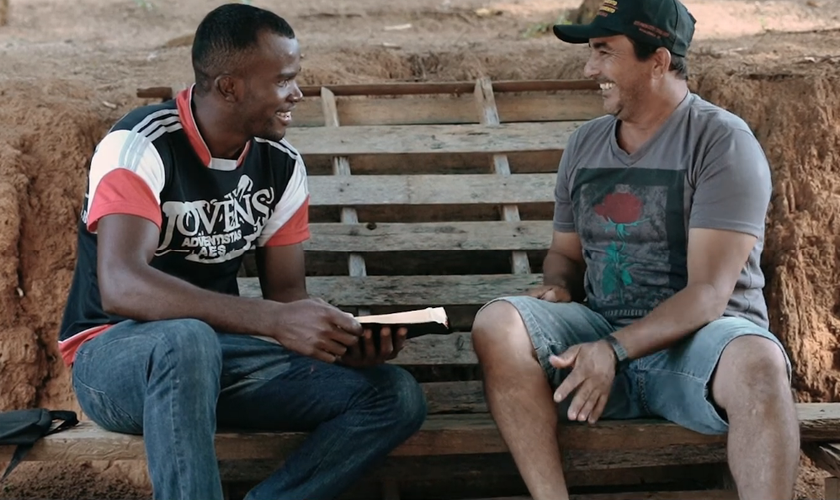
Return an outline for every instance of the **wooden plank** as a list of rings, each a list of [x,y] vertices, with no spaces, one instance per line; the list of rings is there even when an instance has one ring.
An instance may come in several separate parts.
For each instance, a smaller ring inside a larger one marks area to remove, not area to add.
[[[321,97],[325,122],[325,126],[330,127],[339,127],[339,120],[336,105],[335,97],[331,91],[326,88],[322,88]],[[364,258],[360,255],[351,253],[348,257],[348,266],[350,276],[359,277],[363,277],[367,275]],[[351,176],[349,161],[348,157],[335,157],[332,159],[333,167],[333,175],[338,176]],[[349,207],[342,207],[341,212],[341,222],[345,224],[358,224],[359,220],[355,208]],[[358,314],[369,314],[369,311],[365,311]]]
[[[394,364],[406,366],[460,365],[476,365],[478,361],[471,344],[471,337],[469,332],[457,332],[449,335],[431,335],[415,338],[407,341],[403,350],[396,359],[390,361]]]
[[[509,477],[513,480],[521,480],[517,467],[511,455],[506,453],[493,454],[403,457],[387,457],[383,464],[370,471],[366,476],[370,480],[397,478],[406,482],[411,481],[462,477],[484,484],[491,477]],[[711,486],[722,464],[694,464],[674,466],[638,467],[604,470],[566,470],[566,482],[570,487],[591,486],[625,486],[637,487],[642,484],[651,485],[670,485],[678,484],[687,489]],[[282,465],[279,461],[263,460],[241,460],[233,461],[221,460],[220,465],[220,474],[225,481],[246,482],[260,482]]]
[[[840,500],[840,480],[836,477],[826,477],[824,480],[824,500]]]
[[[370,154],[426,153],[430,152],[450,154],[484,152],[493,154],[499,153],[552,150],[564,150],[571,133],[584,123],[578,120],[567,122],[511,123],[490,128],[479,125],[389,125],[342,127],[333,128],[325,127],[289,127],[285,137],[302,155],[317,155],[344,156]]]
[[[359,155],[353,157],[353,175],[389,175],[398,174],[402,175],[455,174],[487,174],[486,154],[477,153],[441,155],[429,152],[421,153],[386,155]],[[516,174],[537,173],[552,173],[556,175],[563,151],[548,151],[513,153],[507,154],[512,173]],[[331,157],[315,155],[306,157],[307,173],[311,176],[332,175]]]
[[[329,89],[336,95],[346,96],[351,95],[407,95],[463,93],[471,92],[473,83],[465,82],[396,82],[394,83],[362,84],[328,85]],[[599,90],[596,81],[585,79],[580,80],[523,80],[499,81],[494,83],[494,89],[498,92],[522,92],[572,90]],[[171,99],[174,93],[170,87],[137,88],[136,95],[141,98],[150,98]],[[322,85],[301,86],[301,90],[304,96],[317,96],[321,94]]]
[[[587,121],[604,115],[603,98],[599,93],[560,94],[548,95],[510,95],[500,94],[494,90],[497,109],[501,123],[522,122],[569,121]]]
[[[507,274],[510,270],[509,252],[497,251],[403,251],[399,252],[373,252],[365,254],[368,275],[428,275]],[[308,252],[306,259],[306,271],[309,276],[328,276],[345,275],[347,271],[346,254],[339,252]],[[535,272],[542,272],[541,265],[548,250],[527,252],[535,266]],[[256,276],[256,273],[251,266],[247,276]],[[399,307],[399,304],[389,304],[389,307]],[[472,318],[468,318],[471,324]]]
[[[384,98],[340,99],[336,102],[339,122],[344,126],[373,125],[401,125],[462,124],[477,123],[474,99],[469,95],[456,96]],[[513,95],[502,94],[495,96],[500,122],[583,121],[603,115],[603,98],[594,93],[573,93]],[[302,100],[295,108],[293,114],[293,127],[321,127],[326,125],[319,98]]]
[[[483,390],[483,383],[479,381],[459,381],[455,382],[433,382],[421,384],[426,396],[429,414],[466,413],[487,413],[487,407]]]
[[[468,82],[397,82],[395,83],[328,85],[336,96],[363,95],[410,95],[433,94],[460,94],[472,92],[472,84]],[[532,80],[522,81],[513,80],[494,82],[494,89],[500,92],[523,92],[569,90],[596,90],[600,87],[592,80]],[[319,95],[321,86],[302,86],[301,90],[305,97]]]
[[[716,452],[712,457],[705,449],[710,446],[693,443],[703,440],[682,429],[668,428],[667,424],[647,423],[606,422],[596,427],[573,425],[565,428],[561,435],[561,442],[570,444],[564,454],[568,467],[575,470],[689,463],[701,463],[705,460],[716,460],[723,456],[722,444],[714,445]],[[489,415],[437,415],[428,417],[425,427],[393,452],[393,456],[453,455],[491,453],[506,453],[507,449]],[[34,461],[51,460],[99,460],[144,459],[144,448],[141,436],[117,434],[101,430],[86,422],[76,428],[50,436],[40,441],[25,459]],[[220,431],[215,441],[219,460],[282,459],[297,448],[306,437],[307,433],[295,432],[283,433],[261,432],[240,433]],[[626,441],[627,433],[638,431],[656,439]],[[633,449],[634,444],[647,446],[643,453]],[[664,444],[664,439],[670,439],[674,444]]]
[[[602,421],[595,425],[571,424],[561,426],[560,439],[567,461],[571,458],[578,468],[584,462],[578,458],[588,452],[594,457],[598,451],[608,458],[608,463],[585,463],[588,468],[604,467],[617,468],[632,466],[675,465],[682,463],[702,463],[696,459],[709,460],[713,458],[711,451],[722,454],[726,436],[703,435],[663,421],[651,420],[630,420],[626,421]],[[454,455],[489,453],[506,453],[507,449],[490,415],[436,415],[429,417],[421,430],[393,452],[393,456]],[[145,457],[142,437],[108,432],[98,428],[90,422],[83,422],[77,427],[40,439],[25,459],[29,461],[70,460],[78,461],[97,460],[140,459]],[[245,434],[220,430],[216,439],[217,452],[220,460],[281,459],[300,445],[307,433],[250,432]],[[799,403],[797,406],[802,442],[840,441],[840,403]],[[4,445],[0,450],[0,461],[9,459],[14,447]],[[656,463],[664,457],[678,462]]]
[[[0,0],[0,26],[4,26],[8,23],[9,15],[9,0]]]
[[[802,450],[817,466],[836,477],[840,477],[840,443],[810,443],[802,445]]]
[[[413,481],[401,483],[403,498],[407,500],[454,500],[484,498],[488,500],[497,500],[501,498],[520,498],[530,500],[526,487],[520,476],[484,474],[476,477]],[[695,488],[687,487],[677,488],[667,484],[661,491],[670,492],[680,498],[687,496],[690,500],[705,498],[720,499],[719,492],[702,487]],[[605,488],[595,485],[595,487],[583,489],[572,488],[571,499],[610,500],[611,496],[602,495],[617,495],[616,491],[629,491],[615,488]],[[652,484],[643,486],[644,490],[640,493],[638,488],[629,489],[635,493],[626,493],[622,499],[651,498],[647,495],[654,493],[661,486]],[[378,497],[374,494],[352,491],[338,500],[368,500]],[[722,498],[731,499],[731,494]]]
[[[310,206],[398,205],[477,204],[542,203],[553,203],[556,174],[546,173],[542,174],[518,174],[507,177],[490,175],[389,175],[340,177],[336,176],[309,176]]]
[[[490,127],[499,125],[500,121],[496,105],[491,82],[488,78],[481,78],[476,82],[475,95],[481,124]],[[513,274],[529,274],[531,270],[527,254],[521,251],[514,251],[511,256],[511,265]],[[510,177],[511,171],[507,156],[502,154],[493,154],[490,161],[493,172],[497,175],[503,177]],[[521,220],[517,204],[505,204],[501,206],[502,220],[509,222],[517,222]]]
[[[520,294],[542,283],[542,276],[538,274],[524,275],[464,275],[442,276],[370,276],[362,278],[343,276],[317,277],[307,277],[306,282],[308,291],[312,296],[319,297],[334,305],[353,307],[365,307],[382,305],[421,306],[472,305],[483,304],[502,295]],[[239,278],[240,295],[248,297],[261,297],[258,278]]]
[[[406,223],[369,223],[365,224],[313,223],[309,226],[313,237],[303,245],[307,251],[330,252],[357,252],[436,251],[526,250],[546,250],[551,242],[552,221],[524,221],[514,222],[492,221],[470,221],[464,222]]]
[[[671,491],[649,492],[609,493],[595,493],[573,494],[569,495],[571,500],[738,500],[737,492],[722,490],[700,490],[698,491]],[[493,497],[480,500],[531,500],[530,496],[518,496],[516,497]]]
[[[382,500],[400,500],[400,491],[399,486],[397,482],[394,478],[387,478],[383,479],[382,486]]]
[[[800,422],[801,432],[800,441],[805,443],[812,442],[840,442],[840,437],[836,437],[840,429],[840,422],[837,421],[837,417],[840,416],[840,403],[799,403],[797,406],[798,418]]]

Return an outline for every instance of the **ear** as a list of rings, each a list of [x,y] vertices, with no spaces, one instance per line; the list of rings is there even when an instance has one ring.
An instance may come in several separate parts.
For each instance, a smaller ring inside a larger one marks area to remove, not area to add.
[[[236,78],[228,74],[224,74],[216,77],[214,81],[214,86],[221,96],[226,102],[233,103],[237,102],[239,98],[241,82]]]
[[[665,48],[661,47],[657,49],[652,58],[653,61],[652,74],[654,78],[659,79],[665,76],[670,71],[671,59],[671,53]]]

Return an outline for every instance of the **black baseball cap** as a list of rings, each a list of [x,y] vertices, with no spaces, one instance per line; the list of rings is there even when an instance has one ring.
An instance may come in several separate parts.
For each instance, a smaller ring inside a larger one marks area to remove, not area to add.
[[[592,38],[608,37],[622,34],[639,42],[666,48],[673,54],[685,57],[693,36],[696,20],[679,0],[605,0],[591,23],[586,25],[555,25],[552,29],[558,38],[568,43],[585,44]]]

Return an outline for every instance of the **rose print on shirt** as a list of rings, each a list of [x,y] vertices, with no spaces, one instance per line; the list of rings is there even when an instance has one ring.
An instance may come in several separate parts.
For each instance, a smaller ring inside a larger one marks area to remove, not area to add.
[[[628,228],[637,226],[647,219],[639,219],[642,213],[643,203],[639,198],[630,193],[615,192],[605,196],[601,203],[593,207],[595,213],[606,219],[605,230],[609,232],[614,229],[620,242],[613,241],[606,249],[607,257],[607,265],[604,271],[602,281],[602,291],[609,296],[617,290],[622,301],[623,299],[623,287],[633,283],[632,275],[629,271],[630,265],[623,254],[626,244],[625,238],[628,234]]]
[[[633,194],[616,192],[607,195],[602,202],[594,207],[595,213],[607,219],[606,229],[608,230],[615,228],[616,232],[620,239],[624,240],[627,234],[627,227],[633,227],[645,221],[639,220],[642,210],[643,205],[642,201]]]

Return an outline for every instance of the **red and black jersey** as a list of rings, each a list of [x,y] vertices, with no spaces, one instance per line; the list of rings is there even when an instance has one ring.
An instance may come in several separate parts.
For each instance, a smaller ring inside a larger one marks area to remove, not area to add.
[[[151,263],[152,267],[205,289],[238,296],[236,276],[244,253],[253,247],[297,244],[308,239],[308,192],[304,162],[298,152],[284,140],[276,142],[255,138],[248,143],[237,160],[213,159],[196,126],[192,109],[192,88],[181,92],[174,100],[137,109],[124,116],[99,143],[91,157],[88,184],[78,228],[77,261],[59,336],[59,349],[67,365],[72,364],[76,351],[81,344],[124,318],[107,314],[102,308],[97,276],[97,223],[102,217],[113,214],[128,214],[149,219],[160,228],[159,244]]]

